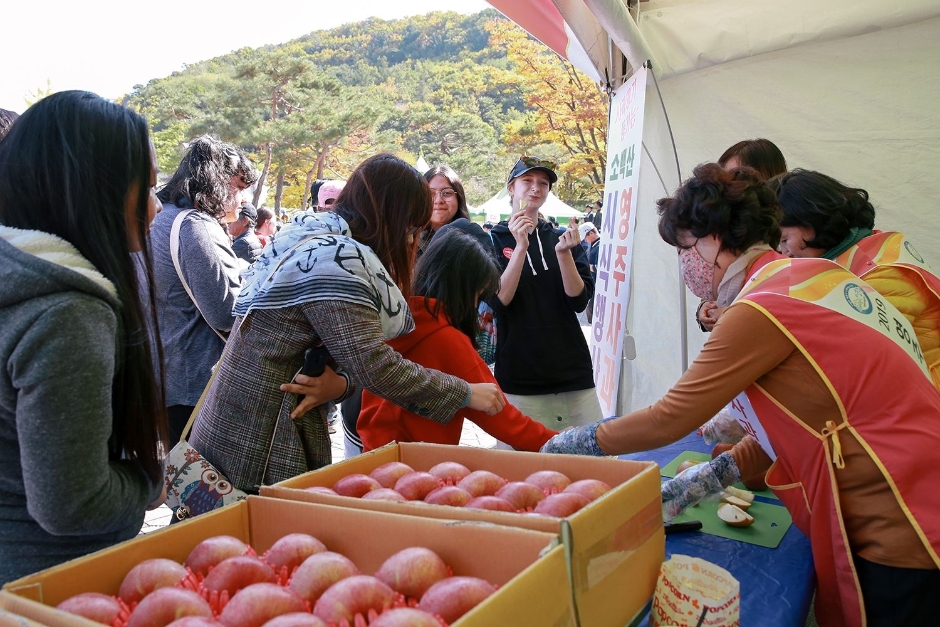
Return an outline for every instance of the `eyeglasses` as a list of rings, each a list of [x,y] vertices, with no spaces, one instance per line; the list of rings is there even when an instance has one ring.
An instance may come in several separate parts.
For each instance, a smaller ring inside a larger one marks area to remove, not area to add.
[[[456,197],[456,192],[452,189],[444,189],[439,191],[435,190],[431,190],[432,201],[439,196],[445,202],[450,200]]]
[[[553,161],[532,156],[524,155],[519,158],[526,167],[544,167],[554,171],[557,167],[557,163]]]
[[[415,236],[422,228],[423,227],[416,226],[411,228],[406,231],[406,237],[409,236]]]

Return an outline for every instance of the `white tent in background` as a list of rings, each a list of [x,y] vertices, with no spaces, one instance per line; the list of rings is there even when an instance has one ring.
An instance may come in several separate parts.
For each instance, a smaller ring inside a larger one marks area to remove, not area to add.
[[[940,120],[935,111],[940,92],[940,4],[935,0],[858,1],[774,0],[654,0],[632,3],[629,12],[624,0],[488,0],[493,5],[573,63],[619,88],[621,75],[631,73],[649,59],[653,66],[647,89],[629,307],[624,328],[635,340],[636,360],[623,360],[618,408],[622,414],[657,400],[681,376],[684,351],[693,360],[707,337],[695,327],[693,298],[683,304],[685,289],[678,271],[675,251],[658,237],[655,199],[672,193],[697,164],[716,160],[725,149],[740,140],[767,137],[781,148],[789,167],[817,170],[870,192],[878,229],[906,231],[929,264],[940,268],[940,213],[935,209],[940,192]]]
[[[418,158],[414,166],[417,171],[423,175],[426,172],[431,168],[425,159],[422,153]]]
[[[485,221],[495,223],[509,216],[511,209],[507,188],[502,187],[498,193],[488,200],[474,209],[472,213],[485,215]],[[559,199],[553,192],[550,192],[540,211],[546,217],[565,218],[576,217],[580,219],[585,213],[576,210]]]

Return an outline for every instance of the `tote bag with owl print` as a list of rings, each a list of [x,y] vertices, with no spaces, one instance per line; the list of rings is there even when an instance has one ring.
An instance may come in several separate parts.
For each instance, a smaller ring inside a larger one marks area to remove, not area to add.
[[[243,491],[235,488],[232,483],[185,440],[181,440],[171,451],[166,460],[164,475],[167,488],[166,504],[173,512],[176,519],[181,520],[211,511],[247,498],[247,494]]]

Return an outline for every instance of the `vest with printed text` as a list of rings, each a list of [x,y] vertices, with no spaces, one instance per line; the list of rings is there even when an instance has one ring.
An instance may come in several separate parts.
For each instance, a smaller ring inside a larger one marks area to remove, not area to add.
[[[936,565],[940,566],[940,491],[935,489],[935,473],[925,472],[922,460],[931,459],[940,447],[940,393],[935,389],[911,325],[895,307],[858,276],[825,259],[793,259],[768,263],[743,290],[737,302],[756,308],[776,325],[807,359],[828,389],[842,416],[839,422],[829,421],[820,433],[755,383],[745,391],[776,453],[776,461],[768,473],[766,481],[789,510],[796,525],[810,538],[818,584],[816,609],[820,625],[866,625],[861,593],[838,500],[838,474],[846,471],[841,452],[840,437],[856,437],[886,479],[900,507]]]

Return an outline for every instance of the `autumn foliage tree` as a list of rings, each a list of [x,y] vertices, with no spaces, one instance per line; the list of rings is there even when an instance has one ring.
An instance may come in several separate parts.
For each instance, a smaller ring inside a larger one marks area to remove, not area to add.
[[[516,25],[505,20],[493,20],[486,25],[491,34],[490,45],[505,48],[529,112],[525,115],[514,119],[504,126],[503,142],[506,147],[521,153],[531,151],[545,145],[553,145],[560,155],[548,154],[559,158],[559,168],[564,177],[562,186],[568,185],[572,196],[594,197],[602,192],[606,162],[606,134],[609,100],[596,83],[568,62],[540,43],[530,37]]]

